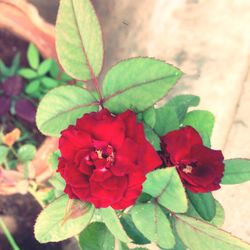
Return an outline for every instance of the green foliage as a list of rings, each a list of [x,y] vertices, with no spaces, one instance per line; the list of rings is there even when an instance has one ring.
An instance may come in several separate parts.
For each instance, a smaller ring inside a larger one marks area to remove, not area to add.
[[[85,113],[98,110],[98,106],[95,99],[89,92],[84,89],[78,87],[72,86],[61,86],[50,91],[43,99],[38,106],[36,119],[37,125],[39,130],[46,135],[59,136],[61,131],[66,128],[71,124],[74,124],[77,118],[79,118]]]
[[[10,67],[7,67],[1,59],[0,60],[0,82],[1,82],[10,77],[16,75],[18,70],[20,66],[20,53],[17,53],[13,59]]]
[[[224,176],[221,183],[224,184],[237,184],[242,183],[248,181],[250,181],[250,160],[246,159],[232,159],[228,160],[225,160],[225,167]]]
[[[156,121],[158,122],[156,118],[156,113],[154,108],[152,107],[151,107],[142,113],[143,117],[143,121],[149,126],[152,128],[154,128],[154,127],[156,123]]]
[[[30,80],[37,77],[37,72],[35,70],[28,68],[23,68],[19,70],[18,73],[19,75],[26,79],[29,79]]]
[[[36,147],[34,145],[30,144],[25,144],[27,145],[24,145],[19,148],[17,153],[19,161],[23,163],[26,163],[30,161],[35,157],[36,151]]]
[[[175,109],[167,104],[160,108],[155,110],[157,123],[155,124],[154,129],[157,133],[158,135],[162,136],[173,130],[175,130],[179,128],[179,121]]]
[[[41,80],[43,87],[44,87],[49,90],[50,89],[54,88],[58,86],[58,82],[55,80],[49,77],[44,76],[46,77],[41,78]]]
[[[65,181],[61,176],[59,173],[55,173],[49,180],[49,183],[54,187],[56,194],[57,198],[60,194],[61,196],[64,192],[64,190],[66,185]]]
[[[36,47],[32,44],[30,44],[27,51],[27,56],[28,62],[31,68],[36,69],[38,68],[40,59],[39,52]]]
[[[58,159],[60,156],[61,155],[59,150],[56,151],[52,152],[54,153],[51,153],[49,160],[50,165],[51,164],[52,169],[56,171],[58,166]]]
[[[153,131],[153,129],[148,126],[149,125],[144,124],[144,129],[145,135],[147,139],[152,145],[155,149],[157,151],[161,150],[160,149],[160,139],[158,135]]]
[[[170,223],[168,219],[157,204],[147,203],[149,204],[142,204],[136,205],[132,208],[131,212],[133,221],[136,226],[141,233],[147,238],[151,241],[157,243],[160,247],[164,248],[169,249],[173,248],[175,244],[175,239],[171,227]]]
[[[29,64],[31,68],[23,68],[19,69],[17,73],[22,77],[28,80],[28,84],[26,84],[25,88],[25,92],[29,97],[33,98],[40,99],[50,90],[60,85],[64,85],[67,82],[73,80],[63,72],[61,72],[56,62],[52,59],[46,59],[41,61],[39,52],[32,43],[30,45],[27,52],[27,56]]]
[[[115,248],[115,239],[108,229],[105,224],[98,222],[94,222],[89,225],[79,236],[79,244],[82,250],[101,250],[99,249],[106,250],[114,250]]]
[[[90,1],[86,0],[61,0],[56,23],[56,46],[59,59],[62,66],[67,73],[76,79],[83,80],[93,79],[93,73],[96,77],[100,72],[102,67],[103,57],[103,47],[101,29],[96,14]]]
[[[209,223],[218,227],[221,227],[224,223],[225,218],[224,211],[224,210],[220,203],[216,200],[215,199],[216,213],[214,217]],[[200,216],[191,203],[189,203],[187,214],[189,216],[197,218],[202,220],[204,219]]]
[[[191,250],[209,250],[213,249],[228,250],[249,250],[250,246],[246,243],[226,232],[221,230],[214,226],[200,220],[196,219],[183,215],[178,214],[176,217],[176,226],[177,232],[180,237],[186,246]]]
[[[46,93],[38,108],[36,120],[39,130],[46,135],[53,136],[59,136],[62,130],[75,123],[83,114],[99,110],[100,106],[107,108],[114,114],[118,114],[128,109],[134,110],[137,114],[137,120],[143,122],[146,137],[156,150],[160,151],[160,137],[173,130],[189,125],[195,128],[201,134],[205,146],[210,146],[210,140],[214,124],[214,117],[209,111],[197,110],[188,112],[189,108],[199,105],[199,97],[191,95],[181,95],[172,98],[164,105],[159,108],[155,108],[158,101],[166,95],[182,75],[181,71],[173,66],[162,61],[151,58],[133,58],[120,62],[109,70],[104,78],[103,84],[103,98],[98,101],[102,95],[99,91],[97,77],[102,69],[103,59],[103,51],[102,36],[98,20],[90,0],[61,0],[56,25],[56,46],[60,63],[67,73],[61,72],[55,61],[48,59],[40,63],[40,55],[33,45],[30,45],[27,56],[31,68],[19,70],[19,74],[30,81],[25,90],[31,97],[40,98]],[[206,250],[214,249],[237,250],[250,249],[248,245],[214,226],[222,226],[224,219],[224,211],[220,204],[214,199],[211,193],[197,194],[185,190],[175,167],[168,167],[163,169],[158,169],[147,174],[147,178],[143,185],[143,191],[133,207],[118,211],[114,211],[111,207],[96,209],[89,203],[84,203],[78,200],[68,200],[65,194],[52,203],[39,215],[35,227],[35,235],[39,242],[43,243],[63,240],[80,233],[79,242],[81,249],[100,250],[129,250],[131,242],[137,244],[147,244],[154,241],[161,249],[182,250]],[[225,161],[226,169],[223,184],[239,183],[249,180],[249,161],[241,159]],[[57,172],[49,181],[54,188],[47,200],[62,194],[65,187],[65,181]],[[91,79],[96,91],[91,92],[84,88],[82,82]],[[55,152],[50,159],[52,168],[57,170],[59,153]],[[63,83],[72,80],[69,75],[80,81],[74,86],[58,86]],[[26,159],[30,157],[31,153],[19,154]],[[133,250],[145,249],[137,247]]]
[[[215,200],[213,197],[212,193],[198,193],[196,194],[191,192],[187,190],[187,193],[188,197],[194,208],[201,217],[202,218],[205,220],[210,221],[215,217],[216,213],[216,205]]]
[[[190,95],[178,95],[169,100],[169,101],[167,104],[168,107],[172,107],[176,112],[178,119],[180,123],[182,122],[187,112],[189,107],[194,107],[198,105],[200,101],[200,99],[198,96]]]
[[[103,220],[107,227],[116,238],[123,242],[127,243],[131,241],[121,224],[119,219],[115,211],[111,208],[103,208],[99,210]]]
[[[147,174],[147,179],[143,185],[143,192],[150,194],[153,197],[157,198],[158,203],[171,211],[179,213],[183,213],[187,211],[187,200],[184,187],[175,168],[173,167],[168,168],[156,170]]]
[[[204,145],[210,147],[210,139],[211,137],[215,119],[212,113],[208,111],[200,110],[196,110],[188,113],[186,115],[183,121],[183,125],[189,125],[196,129],[202,137]]]
[[[136,244],[149,244],[150,242],[149,240],[145,238],[141,232],[137,229],[132,219],[130,214],[124,214],[120,219],[121,222],[128,235],[133,241]]]
[[[66,195],[64,195],[57,199],[45,208],[40,214],[37,219],[35,226],[35,236],[37,240],[41,243],[52,242],[57,242],[71,237],[80,233],[89,223],[93,215],[94,211],[93,206],[89,204],[85,212],[76,218],[71,218],[69,219],[65,218],[65,214],[68,198]]]
[[[52,59],[47,59],[42,62],[41,63],[39,66],[38,71],[38,75],[42,76],[46,74],[51,70],[53,61]],[[57,73],[56,75],[53,77],[57,77]]]
[[[9,148],[3,145],[0,145],[0,164],[3,164],[5,161],[7,157],[9,150]]]
[[[119,113],[124,111],[130,109],[136,112],[144,111],[153,105],[164,96],[165,96],[181,76],[182,74],[180,70],[162,61],[150,58],[133,58],[123,61],[122,61],[109,70],[104,79],[103,86],[103,92],[105,99],[104,105],[114,113]]]

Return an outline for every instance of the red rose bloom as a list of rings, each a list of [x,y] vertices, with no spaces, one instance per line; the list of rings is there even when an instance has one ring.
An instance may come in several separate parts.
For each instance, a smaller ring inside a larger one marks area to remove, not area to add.
[[[59,142],[59,148],[61,152],[61,156],[59,162],[58,170],[66,182],[66,187],[64,191],[68,194],[70,198],[91,202],[98,208],[111,206],[115,209],[123,209],[133,204],[142,191],[142,184],[145,180],[145,175],[160,165],[161,161],[158,155],[150,143],[146,140],[142,123],[137,123],[136,118],[136,114],[129,110],[117,116],[113,116],[106,108],[98,112],[94,112],[89,114],[85,114],[82,118],[78,119],[75,126],[70,126],[62,132]]]
[[[209,192],[220,188],[220,182],[223,176],[224,169],[223,156],[221,150],[213,150],[204,146],[201,137],[195,129],[189,126],[182,128],[178,130],[173,131],[161,137],[161,145],[163,153],[163,157],[164,161],[167,166],[175,166],[183,183],[186,188],[195,193],[201,192],[202,193]]]

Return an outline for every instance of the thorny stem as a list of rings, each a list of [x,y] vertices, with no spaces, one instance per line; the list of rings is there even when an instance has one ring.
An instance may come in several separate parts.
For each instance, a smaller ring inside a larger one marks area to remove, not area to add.
[[[103,99],[100,88],[98,81],[91,67],[89,67],[92,78],[92,82],[94,86],[97,91],[99,98],[99,100],[98,101],[102,109],[103,107],[104,109],[103,105]]]
[[[0,227],[2,230],[9,243],[10,244],[12,249],[15,250],[20,250],[20,249],[15,240],[8,229],[2,218],[0,218]]]

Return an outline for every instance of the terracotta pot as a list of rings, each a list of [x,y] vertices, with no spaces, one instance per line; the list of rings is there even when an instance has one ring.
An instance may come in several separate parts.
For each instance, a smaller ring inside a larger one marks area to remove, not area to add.
[[[0,29],[7,29],[21,38],[36,45],[36,46],[45,58],[52,58],[56,59],[55,43],[54,30],[54,26],[46,22],[40,17],[36,8],[32,5],[24,0],[0,0]],[[46,138],[38,150],[34,160],[31,163],[29,167],[29,177],[37,183],[45,182],[53,173],[52,169],[49,166],[48,159],[50,155],[57,147],[58,140],[55,138]],[[0,195],[10,195],[16,193],[25,193],[28,187],[27,182],[23,176],[23,166],[19,165],[16,171],[7,171],[0,167]]]
[[[19,36],[35,44],[41,53],[45,57],[56,58],[55,43],[54,30],[54,26],[50,24],[45,21],[40,17],[36,8],[25,0],[0,0],[0,28],[5,28],[12,31]]]

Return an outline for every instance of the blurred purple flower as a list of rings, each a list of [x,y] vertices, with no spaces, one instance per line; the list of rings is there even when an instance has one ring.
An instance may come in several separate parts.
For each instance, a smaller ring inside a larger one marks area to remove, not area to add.
[[[4,96],[0,96],[0,115],[5,115],[7,112],[8,114],[8,112],[10,108],[11,101],[10,97]]]
[[[33,123],[35,122],[36,107],[35,106],[32,102],[26,99],[20,99],[16,101],[15,106],[16,115],[20,118],[26,121]]]
[[[1,87],[4,92],[5,95],[10,96],[19,96],[21,93],[23,89],[23,85],[22,78],[18,76],[13,76],[8,78],[2,83]]]

